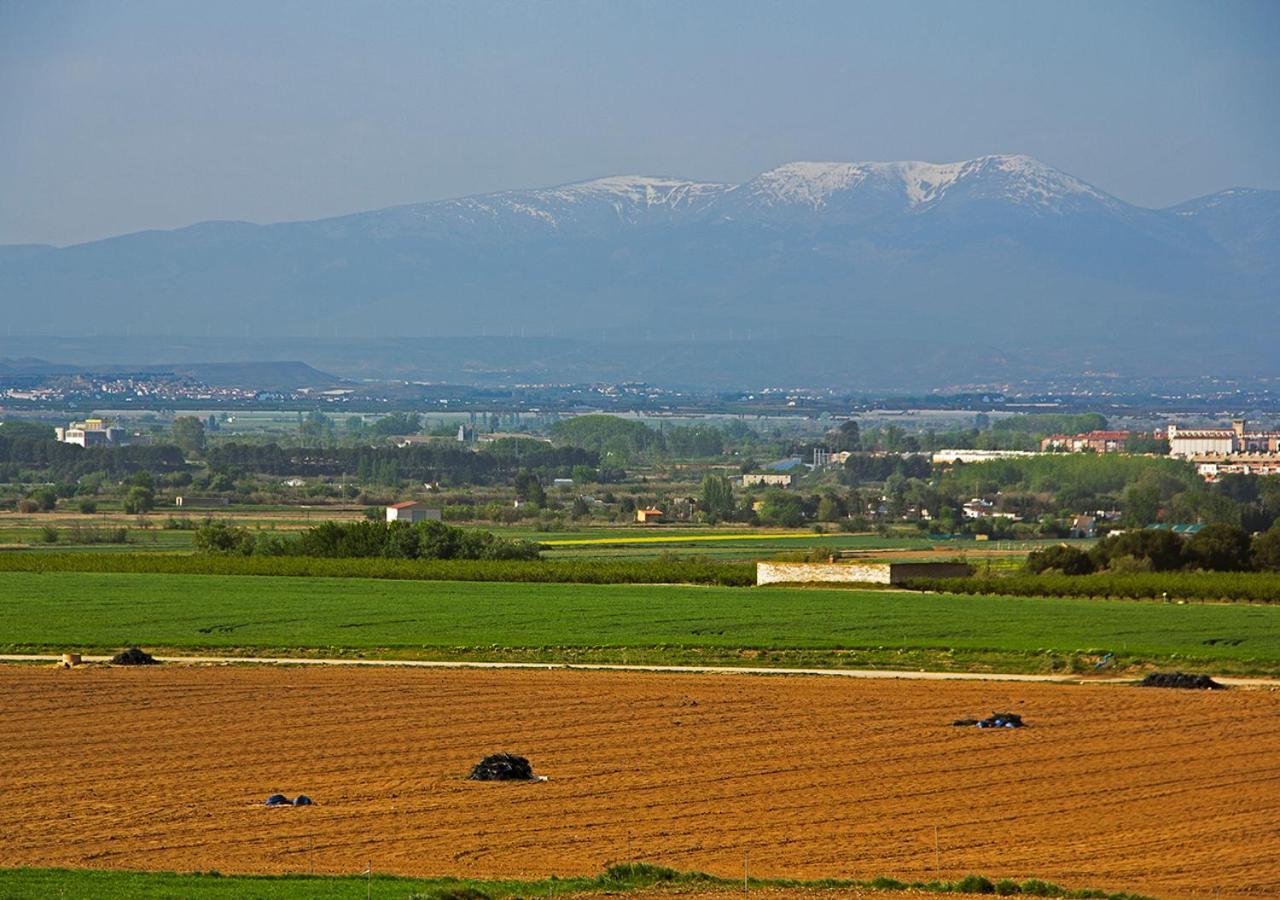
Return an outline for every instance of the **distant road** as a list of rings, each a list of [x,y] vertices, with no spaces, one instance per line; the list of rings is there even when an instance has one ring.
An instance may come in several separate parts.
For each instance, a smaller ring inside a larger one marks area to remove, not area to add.
[[[829,676],[851,678],[897,680],[1032,682],[1074,684],[1127,684],[1137,680],[1131,677],[1028,674],[802,668],[741,667],[733,666],[687,666],[461,661],[215,656],[158,656],[161,662],[193,665],[232,664],[438,668],[521,669],[563,669],[700,674],[748,675]],[[1280,679],[1245,678],[1214,675],[1215,680],[1228,686],[1280,688]],[[59,663],[62,657],[51,655],[0,654],[0,663]],[[82,656],[84,662],[102,663],[110,661],[111,656]]]

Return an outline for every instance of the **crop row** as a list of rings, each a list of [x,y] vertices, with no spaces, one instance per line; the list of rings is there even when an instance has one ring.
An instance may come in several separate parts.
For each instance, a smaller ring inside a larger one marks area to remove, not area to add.
[[[1167,572],[1073,575],[1048,574],[952,579],[917,579],[909,582],[912,589],[951,593],[1035,597],[1111,598],[1130,599],[1214,600],[1280,602],[1280,572],[1182,572]]]
[[[694,584],[736,587],[755,584],[755,567],[748,563],[687,560],[609,561],[595,560],[420,560],[381,558],[338,558],[241,556],[79,553],[67,554],[29,553],[0,553],[0,572],[69,572],[154,574],[231,575],[396,579],[404,580],[608,584]]]

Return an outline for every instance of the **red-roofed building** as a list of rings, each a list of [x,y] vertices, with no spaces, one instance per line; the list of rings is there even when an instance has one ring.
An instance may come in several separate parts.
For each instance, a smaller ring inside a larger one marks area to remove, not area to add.
[[[1078,452],[1111,453],[1123,452],[1132,433],[1128,431],[1105,431],[1095,430],[1090,432],[1073,435],[1051,435],[1041,440],[1041,452],[1059,451]]]

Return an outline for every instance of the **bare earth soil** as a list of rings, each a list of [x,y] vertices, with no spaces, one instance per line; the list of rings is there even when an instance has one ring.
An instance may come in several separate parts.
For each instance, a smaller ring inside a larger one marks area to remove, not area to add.
[[[242,872],[355,872],[500,877],[595,874],[610,862],[637,860],[740,878],[745,860],[754,877],[930,879],[976,873],[1169,896],[1280,896],[1280,691],[1189,692],[1125,687],[562,671],[410,670],[244,667],[78,668],[0,666],[0,865]],[[549,781],[536,784],[474,783],[463,778],[480,756],[502,750],[525,754]],[[1030,728],[994,731],[951,727],[951,720],[1008,709],[1022,713]],[[310,794],[312,808],[264,808],[265,796]]]

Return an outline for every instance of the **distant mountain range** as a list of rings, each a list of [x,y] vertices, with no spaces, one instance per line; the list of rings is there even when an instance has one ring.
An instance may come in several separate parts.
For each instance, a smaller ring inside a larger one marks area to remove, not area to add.
[[[68,247],[0,247],[0,300],[10,335],[165,334],[238,337],[554,336],[560,338],[654,341],[821,336],[848,338],[849,347],[922,341],[964,356],[1078,354],[1104,366],[1109,358],[1208,366],[1261,353],[1270,361],[1280,316],[1280,192],[1235,188],[1158,211],[1132,206],[1050,166],[1024,156],[989,156],[958,163],[790,163],[736,185],[633,176],[403,206],[316,221],[260,225],[211,221],[172,231],[149,231]]]
[[[0,356],[0,381],[7,376],[34,376],[39,377],[64,375],[107,376],[138,375],[165,375],[185,378],[215,386],[251,388],[261,390],[292,389],[302,387],[331,386],[339,380],[302,362],[219,362],[215,363],[185,362],[165,364],[144,363],[138,364],[101,363],[89,366],[56,363],[34,357],[13,358]]]

